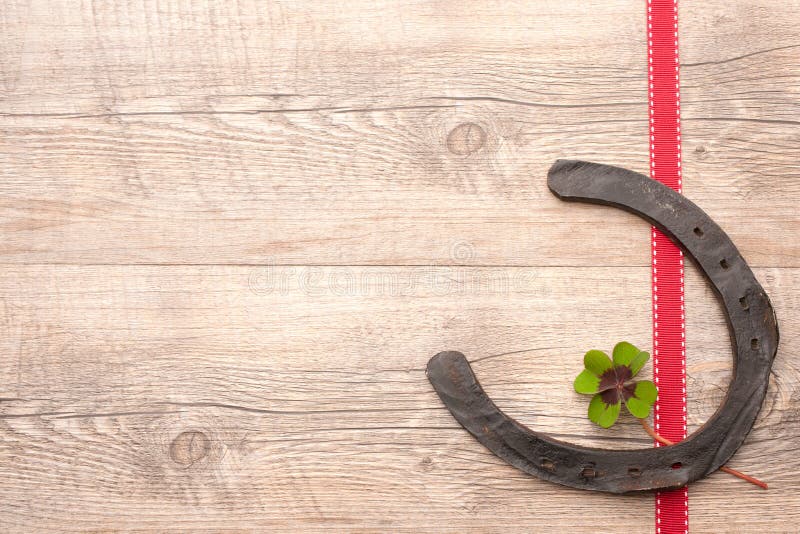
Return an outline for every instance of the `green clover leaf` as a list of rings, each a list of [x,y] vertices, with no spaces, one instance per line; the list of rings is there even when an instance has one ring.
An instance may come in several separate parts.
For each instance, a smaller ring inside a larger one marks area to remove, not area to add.
[[[584,356],[584,369],[574,380],[574,391],[583,394],[593,395],[588,408],[588,416],[591,421],[607,429],[617,421],[623,401],[628,411],[636,417],[642,419],[648,416],[651,408],[657,397],[657,387],[649,380],[636,381],[632,380],[649,359],[649,353],[639,349],[630,343],[623,341],[614,346],[611,359],[604,351],[590,350]]]

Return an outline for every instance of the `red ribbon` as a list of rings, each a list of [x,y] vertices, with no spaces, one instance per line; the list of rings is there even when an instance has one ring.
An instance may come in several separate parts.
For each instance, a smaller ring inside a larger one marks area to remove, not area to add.
[[[674,442],[679,441],[686,437],[686,405],[684,275],[683,255],[680,249],[658,230],[653,227],[651,252],[652,270],[653,330],[653,353],[654,379],[659,392],[654,414],[654,425],[658,434]],[[678,30],[678,0],[648,0],[647,15],[649,87],[650,140],[650,177],[682,192]],[[660,534],[688,532],[688,487],[675,490],[656,493],[656,532]]]

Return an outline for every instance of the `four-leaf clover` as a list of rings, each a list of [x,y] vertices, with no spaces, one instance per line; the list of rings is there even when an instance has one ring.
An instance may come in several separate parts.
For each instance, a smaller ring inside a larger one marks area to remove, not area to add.
[[[631,414],[640,419],[646,418],[657,396],[657,387],[649,380],[636,381],[632,380],[649,358],[649,353],[640,350],[632,344],[622,341],[615,346],[612,354],[613,362],[604,351],[591,350],[586,353],[584,359],[585,368],[574,381],[574,388],[579,393],[593,395],[588,408],[589,419],[604,428],[612,426],[617,421],[623,401]]]

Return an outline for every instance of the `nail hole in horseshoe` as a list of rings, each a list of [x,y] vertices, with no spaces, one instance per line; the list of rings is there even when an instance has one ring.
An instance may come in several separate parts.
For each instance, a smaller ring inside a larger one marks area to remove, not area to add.
[[[746,296],[742,296],[744,297],[739,298],[739,303],[743,310],[749,310],[749,304],[748,304]]]
[[[699,227],[695,227],[693,230],[694,234],[699,237],[701,237],[705,234],[704,233]]]
[[[593,466],[587,466],[582,469],[582,470],[580,474],[583,478],[591,479],[595,478],[599,475]]]
[[[759,348],[759,341],[757,338],[753,338],[752,340],[751,338],[751,349],[756,350]]]
[[[629,476],[636,478],[640,477],[641,475],[641,470],[637,467],[629,467],[628,472]]]
[[[722,268],[726,270],[729,269],[730,265],[728,263],[726,259],[722,259],[721,261],[720,259],[720,265]]]
[[[683,467],[681,462],[677,462],[671,465],[672,469],[679,469]]]
[[[556,468],[555,463],[551,460],[546,458],[542,458],[540,464],[541,468],[543,469],[550,472],[555,472]]]

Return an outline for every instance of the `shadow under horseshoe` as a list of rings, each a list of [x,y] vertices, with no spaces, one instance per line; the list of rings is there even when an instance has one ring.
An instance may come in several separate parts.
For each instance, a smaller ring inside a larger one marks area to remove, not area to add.
[[[503,413],[484,392],[464,355],[458,352],[448,351],[437,354],[428,363],[427,376],[441,399],[458,422],[493,453],[518,469],[546,480],[576,488],[614,493],[677,488],[708,475],[724,465],[741,445],[754,424],[766,393],[772,363],[777,351],[779,336],[776,318],[769,298],[728,236],[696,205],[668,187],[644,175],[618,167],[574,160],[558,160],[548,172],[548,187],[561,200],[603,204],[627,210],[647,220],[673,239],[698,265],[722,301],[730,329],[735,355],[733,378],[724,402],[708,422],[686,439],[672,446],[633,450],[611,450],[573,445],[533,431]]]

